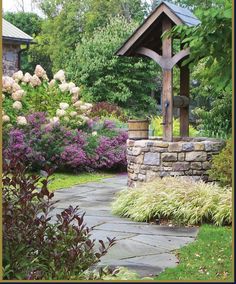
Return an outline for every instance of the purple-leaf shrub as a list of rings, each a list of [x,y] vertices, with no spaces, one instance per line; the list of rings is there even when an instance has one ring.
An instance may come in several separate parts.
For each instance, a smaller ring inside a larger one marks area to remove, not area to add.
[[[115,240],[108,238],[106,246],[101,239],[96,250],[95,247],[95,240],[91,238],[91,229],[87,227],[84,221],[84,215],[79,212],[77,207],[74,208],[71,206],[56,215],[57,220],[53,223],[51,219],[53,207],[55,203],[53,200],[53,193],[48,192],[48,184],[50,175],[52,171],[48,169],[46,178],[42,180],[39,176],[26,174],[26,169],[16,156],[4,164],[2,181],[3,185],[2,191],[3,201],[2,199],[3,235],[3,278],[6,280],[72,280],[81,279],[84,272],[93,265],[100,261],[101,257],[106,254],[109,248],[114,245]],[[42,185],[39,187],[39,179]]]

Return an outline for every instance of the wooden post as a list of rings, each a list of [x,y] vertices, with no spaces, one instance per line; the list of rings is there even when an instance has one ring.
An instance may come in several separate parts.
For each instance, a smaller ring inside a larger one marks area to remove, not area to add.
[[[190,80],[190,74],[188,65],[185,65],[180,67],[180,96],[185,96],[189,98],[189,92],[190,86],[189,88]],[[188,106],[180,108],[180,136],[183,137],[188,137],[189,135],[189,104]]]
[[[163,124],[163,141],[173,141],[173,97],[172,93],[173,87],[173,73],[172,68],[170,69],[163,69],[163,75],[162,96],[162,102]],[[164,38],[162,44],[162,53],[163,59],[168,61],[172,56],[172,39],[170,38]],[[172,26],[171,22],[168,18],[164,18],[162,24],[162,32],[164,32],[170,30]]]

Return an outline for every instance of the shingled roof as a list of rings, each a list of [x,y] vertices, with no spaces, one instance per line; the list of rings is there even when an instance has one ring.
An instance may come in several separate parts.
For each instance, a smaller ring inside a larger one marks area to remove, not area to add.
[[[189,26],[195,26],[201,23],[195,15],[190,11],[186,8],[181,8],[183,7],[178,6],[166,1],[162,1],[160,4],[160,5],[163,3],[168,6],[173,13],[185,24]],[[158,4],[158,6],[156,9],[160,6]]]
[[[179,25],[183,24],[189,26],[195,26],[201,23],[193,13],[186,8],[181,7],[173,4],[166,1],[162,1],[152,12],[144,21],[133,33],[116,52],[115,55],[134,56],[135,54],[135,50],[140,46],[144,45],[149,48],[157,52],[160,52],[161,42],[161,34],[162,36],[161,23],[163,17],[167,17],[171,20],[173,25]]]
[[[10,41],[12,41],[20,43],[31,43],[33,39],[33,38],[15,26],[4,19],[2,19],[2,36],[3,40]]]

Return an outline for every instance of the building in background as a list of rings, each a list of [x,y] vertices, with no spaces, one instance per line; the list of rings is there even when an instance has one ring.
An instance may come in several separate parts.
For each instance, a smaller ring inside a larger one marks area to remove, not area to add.
[[[20,63],[21,53],[25,50],[27,50],[30,44],[33,40],[33,38],[21,30],[4,19],[2,19],[2,53],[3,75],[6,75],[11,76],[12,74],[20,69]],[[27,46],[24,48],[22,48],[22,45]]]

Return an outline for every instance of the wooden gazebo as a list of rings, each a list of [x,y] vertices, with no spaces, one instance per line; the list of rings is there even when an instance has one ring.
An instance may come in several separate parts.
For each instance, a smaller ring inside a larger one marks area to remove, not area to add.
[[[185,137],[189,136],[189,83],[190,77],[188,65],[181,66],[181,62],[189,56],[190,52],[189,48],[183,49],[181,43],[180,51],[173,55],[173,38],[162,37],[163,33],[170,30],[174,25],[183,25],[194,26],[200,24],[200,22],[188,9],[177,6],[166,1],[162,1],[156,8],[125,42],[116,53],[116,55],[123,56],[146,56],[154,60],[162,68],[163,72],[162,97],[163,129],[163,141],[173,141],[173,107],[180,107],[180,136]],[[173,98],[173,68],[176,64],[180,69],[180,95]]]

